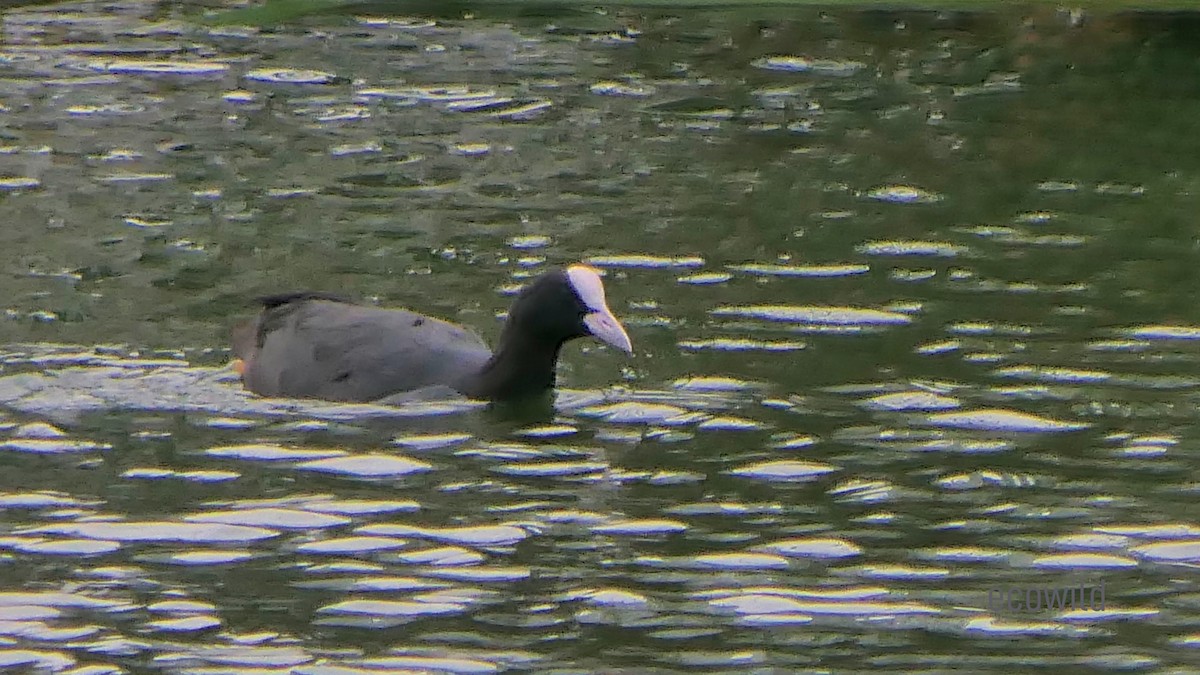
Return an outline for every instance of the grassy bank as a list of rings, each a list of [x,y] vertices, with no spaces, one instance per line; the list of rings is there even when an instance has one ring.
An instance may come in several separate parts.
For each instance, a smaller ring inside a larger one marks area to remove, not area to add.
[[[259,5],[213,14],[207,20],[216,23],[243,23],[255,25],[286,21],[312,14],[354,12],[377,12],[382,14],[427,13],[442,15],[475,11],[570,10],[591,11],[597,7],[605,8],[661,10],[666,9],[764,9],[811,8],[852,9],[856,8],[912,11],[935,10],[982,11],[1006,10],[1013,11],[1025,7],[1033,8],[1058,7],[1103,13],[1122,11],[1200,11],[1200,3],[1195,0],[1075,0],[1065,3],[1060,0],[1028,0],[1024,2],[1009,0],[604,0],[600,2],[589,0],[400,0],[385,3],[350,0],[268,0]]]

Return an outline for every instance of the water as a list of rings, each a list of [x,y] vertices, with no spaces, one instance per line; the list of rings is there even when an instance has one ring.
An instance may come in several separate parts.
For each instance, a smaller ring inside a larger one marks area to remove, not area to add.
[[[0,305],[0,666],[61,672],[324,673],[634,670],[733,672],[1094,669],[1189,672],[1200,660],[1196,443],[1200,345],[1197,287],[1196,27],[1193,15],[743,10],[389,16],[380,9],[305,19],[287,28],[205,27],[156,3],[122,2],[8,10],[0,58]],[[465,401],[415,400],[396,407],[259,400],[244,394],[226,365],[228,331],[260,294],[298,288],[329,290],[451,318],[494,338],[511,295],[543,266],[584,260],[606,270],[609,300],[631,329],[632,359],[584,342],[566,350],[556,400],[491,410]],[[1101,606],[1042,608],[1047,592],[1104,585]]]

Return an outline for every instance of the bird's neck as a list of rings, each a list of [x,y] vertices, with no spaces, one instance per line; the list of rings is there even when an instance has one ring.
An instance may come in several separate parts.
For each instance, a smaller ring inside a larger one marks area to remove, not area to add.
[[[496,400],[517,398],[542,392],[554,387],[557,359],[563,342],[554,343],[540,340],[514,328],[507,324],[500,337],[496,350],[481,370],[474,391],[466,392],[473,397]]]

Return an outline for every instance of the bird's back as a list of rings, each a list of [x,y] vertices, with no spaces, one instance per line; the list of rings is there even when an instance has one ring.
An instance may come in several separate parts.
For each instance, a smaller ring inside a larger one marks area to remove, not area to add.
[[[461,326],[405,310],[374,308],[351,304],[318,294],[296,294],[289,296],[274,296],[254,323],[235,332],[235,350],[246,362],[244,378],[247,387],[260,395],[314,398],[345,401],[370,401],[401,392],[442,385],[459,390],[479,372],[492,354],[477,334]]]

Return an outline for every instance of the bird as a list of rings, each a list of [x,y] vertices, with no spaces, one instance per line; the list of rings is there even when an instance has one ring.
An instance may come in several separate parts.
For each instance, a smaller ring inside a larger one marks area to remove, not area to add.
[[[589,336],[631,355],[634,350],[626,330],[607,305],[600,271],[582,263],[548,270],[526,285],[513,301],[494,351],[475,333],[464,326],[404,309],[389,309],[360,305],[336,294],[307,291],[260,297],[261,313],[233,330],[234,367],[247,389],[260,396],[316,399],[345,402],[373,402],[397,394],[435,387],[448,388],[475,400],[508,401],[543,393],[554,386],[556,365],[562,345],[572,339]]]

